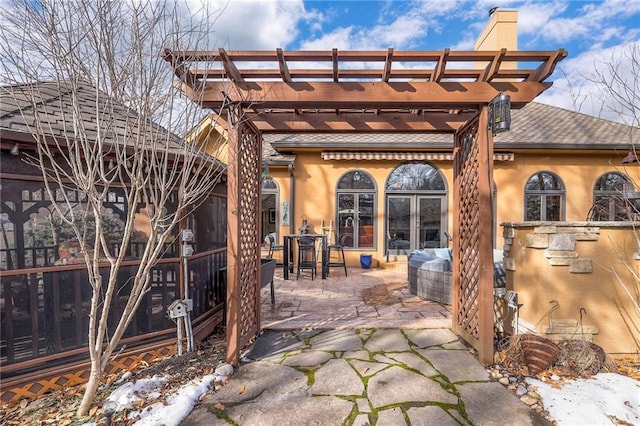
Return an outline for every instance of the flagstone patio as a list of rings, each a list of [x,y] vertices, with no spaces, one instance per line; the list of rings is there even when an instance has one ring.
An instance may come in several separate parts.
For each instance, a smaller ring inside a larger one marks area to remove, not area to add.
[[[330,276],[325,280],[318,278],[312,280],[305,276],[297,280],[293,277],[287,281],[282,278],[282,269],[278,268],[275,274],[275,291],[276,303],[271,305],[268,285],[262,289],[261,324],[263,329],[277,330],[325,329],[394,328],[400,329],[451,328],[451,307],[424,299],[409,292],[407,275],[406,271],[383,269],[371,269],[349,268],[346,278],[342,270],[331,270]]]

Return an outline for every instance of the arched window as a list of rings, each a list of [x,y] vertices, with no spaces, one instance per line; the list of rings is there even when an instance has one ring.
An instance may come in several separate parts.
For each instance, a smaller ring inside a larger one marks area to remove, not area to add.
[[[532,175],[527,182],[525,186],[525,221],[559,221],[565,219],[565,188],[563,182],[556,174],[546,171],[539,171]]]
[[[594,188],[594,202],[591,211],[589,215],[589,219],[597,221],[621,221],[630,220],[630,214],[632,210],[632,205],[627,197],[628,192],[633,190],[633,186],[631,180],[626,176],[617,172],[609,172],[599,177],[596,182]]]
[[[386,187],[386,191],[407,191],[411,190],[418,191],[442,191],[446,190],[444,179],[436,168],[429,164],[425,163],[407,163],[399,166],[393,170],[388,179]]]
[[[337,206],[336,219],[336,240],[344,233],[352,235],[346,238],[345,247],[362,248],[375,248],[376,210],[376,184],[369,174],[361,170],[354,170],[346,173],[339,179],[336,186]]]
[[[261,214],[262,234],[262,240],[264,240],[268,234],[273,233],[277,236],[278,230],[278,217],[279,187],[277,183],[273,178],[265,177],[262,186],[262,210]]]

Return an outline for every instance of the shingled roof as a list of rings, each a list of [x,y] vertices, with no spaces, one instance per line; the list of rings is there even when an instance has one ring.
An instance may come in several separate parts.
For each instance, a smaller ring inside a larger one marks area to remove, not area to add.
[[[37,119],[47,127],[44,131],[49,137],[59,138],[64,137],[73,138],[74,126],[81,125],[86,136],[90,138],[98,138],[98,121],[103,123],[101,136],[106,144],[117,140],[131,140],[141,131],[154,133],[153,140],[158,144],[165,140],[169,141],[176,148],[182,147],[183,140],[156,123],[148,122],[143,126],[135,111],[114,101],[107,95],[88,84],[81,83],[75,87],[64,81],[53,81],[0,87],[0,130],[3,138],[18,140],[22,142],[33,142],[32,132],[36,127]],[[74,120],[74,105],[80,107],[81,120]],[[105,115],[98,117],[98,110],[105,110]],[[79,97],[74,102],[73,96]]]
[[[627,150],[633,145],[640,144],[640,128],[634,127],[540,103],[533,102],[518,110],[513,110],[511,130],[497,135],[494,139],[495,149],[571,149],[610,150],[623,149]],[[264,138],[277,152],[288,152],[301,149],[381,150],[451,149],[453,144],[452,134],[386,133],[301,133],[299,134],[265,134]]]

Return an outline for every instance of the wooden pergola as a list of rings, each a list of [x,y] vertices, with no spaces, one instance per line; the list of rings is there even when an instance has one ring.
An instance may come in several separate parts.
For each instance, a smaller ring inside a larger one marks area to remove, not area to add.
[[[512,109],[521,108],[552,85],[545,80],[554,72],[557,63],[567,56],[566,50],[547,51],[395,51],[391,48],[385,51],[286,51],[279,49],[272,51],[163,51],[163,56],[173,69],[185,94],[204,108],[211,109],[225,119],[229,130],[229,165],[228,176],[228,361],[237,364],[240,349],[259,329],[260,235],[258,230],[262,133],[379,132],[451,133],[454,137],[454,160],[453,329],[479,351],[481,363],[493,363],[493,303],[492,214],[493,156],[493,135],[488,126],[488,105],[498,94],[510,95]]]

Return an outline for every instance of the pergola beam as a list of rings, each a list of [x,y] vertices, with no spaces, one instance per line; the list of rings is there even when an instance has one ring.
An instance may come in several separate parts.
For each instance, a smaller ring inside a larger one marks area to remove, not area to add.
[[[447,48],[442,53],[438,60],[433,74],[432,81],[440,82],[443,77],[445,73],[446,63],[448,57],[451,51]]]
[[[294,114],[290,113],[261,113],[257,111],[251,112],[247,111],[247,115],[258,129],[265,133],[286,133],[293,132],[297,133],[308,132],[316,133],[329,132],[338,132],[345,133],[349,132],[360,133],[374,132],[378,133],[391,132],[399,133],[406,132],[442,132],[453,133],[476,114],[475,112],[467,112],[459,114],[451,114],[447,112],[416,114],[404,112],[381,114],[373,112],[361,113],[331,113],[327,112]]]
[[[196,78],[205,82],[230,80],[239,84],[252,80],[280,80],[284,82],[292,82],[309,79],[325,79],[336,83],[345,80],[367,79],[384,82],[400,82],[412,79],[423,79],[437,82],[450,80],[483,81],[488,82],[507,79],[542,82],[553,72],[558,62],[568,55],[564,49],[553,51],[469,51],[396,51],[390,47],[387,51],[339,51],[335,48],[330,51],[285,51],[279,48],[272,51],[227,51],[221,48],[217,51],[172,51],[165,49],[164,58],[170,62],[182,80],[193,84]],[[296,62],[297,69],[289,67],[289,62]],[[207,64],[207,69],[200,69],[200,63]],[[239,64],[247,64],[251,68],[241,68]],[[412,63],[422,63],[415,67]],[[329,63],[324,68],[322,63]]]
[[[458,109],[475,107],[487,103],[500,93],[509,95],[514,106],[528,103],[550,86],[550,83],[528,82],[511,83],[461,82],[401,82],[385,83],[357,82],[349,83],[313,82],[288,83],[280,82],[245,82],[241,85],[233,85],[223,82],[208,82],[200,100],[203,106],[217,110],[224,106],[225,101],[239,102],[245,108],[256,106],[260,108],[313,109],[374,109],[397,108],[428,109],[438,108],[447,109]],[[186,93],[191,96],[196,93]],[[190,92],[189,88],[184,89]]]
[[[499,53],[495,55],[494,59],[487,65],[484,72],[482,76],[482,81],[491,81],[497,74],[503,59],[506,54],[507,50],[505,47]]]
[[[394,50],[393,48],[389,48],[387,52],[387,56],[385,61],[384,68],[382,76],[382,81],[384,82],[388,82],[390,78],[393,58],[393,54]]]
[[[244,78],[224,48],[219,48],[219,57],[223,64],[226,76],[234,82],[236,83],[240,83],[244,82]]]
[[[280,77],[282,78],[283,82],[291,82],[292,80],[286,61],[283,51],[283,49],[279,48],[277,48],[276,53],[277,51],[277,55],[280,73]]]

